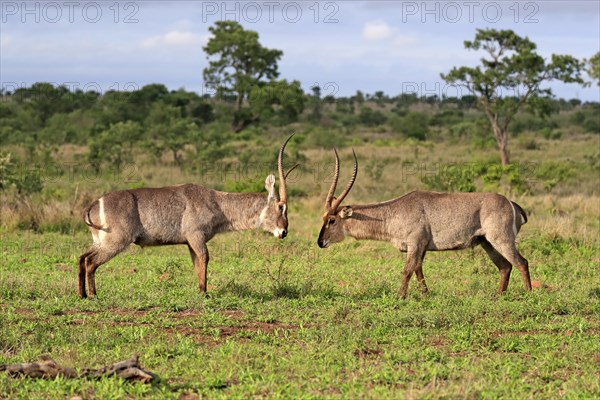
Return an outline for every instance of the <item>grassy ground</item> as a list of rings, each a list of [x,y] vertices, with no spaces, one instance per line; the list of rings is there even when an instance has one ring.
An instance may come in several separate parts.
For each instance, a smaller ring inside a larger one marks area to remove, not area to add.
[[[155,385],[128,384],[112,377],[99,380],[37,380],[0,376],[0,398],[151,398],[464,398],[590,398],[600,396],[600,256],[598,237],[600,226],[600,199],[587,179],[589,172],[582,168],[578,176],[587,193],[524,195],[517,199],[531,217],[519,235],[519,249],[529,259],[535,290],[527,294],[516,270],[505,296],[495,295],[500,275],[481,250],[427,254],[424,271],[431,293],[422,297],[413,280],[406,301],[397,297],[403,259],[389,244],[351,240],[322,251],[316,245],[324,187],[309,173],[293,185],[306,188],[307,197],[290,200],[290,235],[282,242],[261,231],[220,235],[210,242],[209,297],[196,293],[197,281],[185,246],[143,249],[134,246],[97,271],[98,298],[84,301],[76,297],[76,259],[92,239],[79,227],[71,233],[35,233],[6,229],[1,233],[0,262],[0,364],[35,361],[45,353],[62,365],[78,368],[105,366],[139,353],[142,366],[161,376]],[[400,157],[384,147],[359,147],[363,169],[349,202],[386,199],[388,190],[410,186],[414,176],[399,180],[397,161],[384,162],[379,180],[374,166],[366,173],[370,160]],[[328,153],[310,150],[306,155],[314,166],[326,161]],[[573,143],[570,157],[575,157],[593,142]],[[342,154],[346,177],[351,166],[347,151]],[[461,154],[461,146],[447,148]]]

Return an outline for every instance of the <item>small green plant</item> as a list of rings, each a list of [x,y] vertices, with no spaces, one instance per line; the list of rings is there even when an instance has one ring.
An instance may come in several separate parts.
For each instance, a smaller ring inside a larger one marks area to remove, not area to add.
[[[527,179],[523,172],[524,172],[520,166],[516,164],[511,164],[503,167],[503,171],[507,178],[510,186],[510,191],[520,194],[528,192],[530,189]]]
[[[277,268],[275,272],[273,272],[268,268],[265,269],[266,274],[269,278],[271,291],[274,297],[278,298],[282,297],[287,298],[299,298],[301,294],[299,288],[289,282],[288,274],[284,267],[285,260],[282,259],[277,261]]]

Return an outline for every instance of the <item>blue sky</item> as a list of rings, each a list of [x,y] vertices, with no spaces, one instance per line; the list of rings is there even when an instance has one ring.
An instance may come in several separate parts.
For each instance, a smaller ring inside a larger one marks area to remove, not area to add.
[[[209,38],[208,27],[218,20],[233,19],[258,32],[262,45],[283,50],[284,55],[279,65],[282,78],[300,80],[305,90],[317,82],[325,94],[350,95],[358,89],[369,94],[379,89],[393,96],[406,91],[424,95],[457,93],[440,79],[439,74],[459,65],[476,65],[483,54],[465,51],[462,41],[473,38],[477,28],[511,29],[535,42],[541,55],[547,57],[554,53],[588,58],[600,50],[600,1],[444,1],[432,2],[410,1],[258,1],[254,2],[188,1],[182,2],[150,1],[86,1],[27,2],[1,0],[0,81],[6,89],[42,81],[105,92],[110,89],[131,89],[150,83],[163,83],[173,90],[181,87],[205,93],[201,72],[208,62],[202,48]],[[598,86],[586,88],[576,85],[549,83],[558,97],[600,101]]]

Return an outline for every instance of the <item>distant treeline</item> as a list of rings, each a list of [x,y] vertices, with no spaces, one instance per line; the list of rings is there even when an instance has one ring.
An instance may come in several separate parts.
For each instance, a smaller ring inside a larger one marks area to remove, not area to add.
[[[321,89],[315,86],[309,94],[283,86],[284,93],[277,93],[277,86],[269,88],[270,92],[255,92],[254,96],[269,96],[262,109],[256,111],[254,122],[239,133],[231,129],[235,98],[202,96],[184,89],[168,90],[163,84],[151,84],[134,91],[110,91],[103,94],[92,91],[73,90],[48,83],[37,83],[29,87],[1,93],[0,110],[0,140],[3,145],[24,145],[30,147],[75,144],[89,147],[88,161],[97,164],[107,162],[119,164],[126,161],[134,149],[141,148],[157,157],[167,154],[179,165],[191,151],[195,157],[215,159],[227,154],[227,142],[253,139],[272,131],[293,130],[304,134],[306,146],[322,147],[347,144],[350,134],[353,140],[397,137],[418,140],[442,140],[456,138],[485,142],[491,140],[488,122],[477,108],[476,97],[447,98],[434,95],[423,97],[411,93],[392,96],[380,91],[370,94],[360,92],[348,97],[321,96]],[[544,99],[546,109],[550,111],[549,117],[541,117],[524,109],[511,124],[511,132],[515,134],[530,130],[550,138],[573,132],[600,133],[600,103],[583,103],[577,99]],[[254,97],[253,105],[261,105]]]

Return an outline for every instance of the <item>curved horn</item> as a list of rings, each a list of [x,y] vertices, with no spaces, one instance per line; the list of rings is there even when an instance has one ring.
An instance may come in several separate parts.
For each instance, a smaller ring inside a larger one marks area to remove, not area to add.
[[[326,198],[325,205],[325,210],[328,211],[332,209],[332,202],[335,192],[338,181],[339,175],[339,157],[336,149],[334,148],[335,157],[336,161],[335,166],[335,170],[333,180]]]
[[[289,141],[294,135],[294,133],[288,137],[281,147],[278,156],[278,161],[279,183],[279,197],[280,202],[287,203],[287,191],[285,179],[291,170],[284,174],[283,169],[283,154],[286,146]]]
[[[332,209],[337,211],[337,209],[351,189],[356,179],[358,170],[358,163],[356,155],[353,148],[354,163],[354,167],[352,175],[347,185],[344,190],[340,195],[333,203],[331,207]]]

